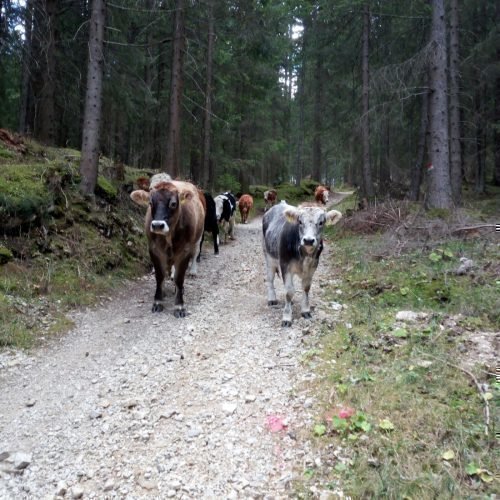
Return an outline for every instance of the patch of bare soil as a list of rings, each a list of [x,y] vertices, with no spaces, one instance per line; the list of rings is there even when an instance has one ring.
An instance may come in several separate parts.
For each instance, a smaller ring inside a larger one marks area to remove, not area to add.
[[[222,246],[217,257],[206,242],[197,277],[187,279],[185,297],[189,317],[177,320],[173,315],[173,286],[168,282],[171,302],[163,313],[151,314],[154,285],[153,274],[130,283],[116,293],[104,307],[74,313],[75,328],[66,336],[29,355],[3,352],[0,356],[0,499],[42,498],[286,498],[293,495],[293,480],[301,478],[306,467],[318,460],[309,442],[316,401],[307,391],[307,384],[314,376],[300,363],[322,321],[333,321],[332,311],[325,312],[321,304],[319,282],[331,280],[323,257],[312,287],[312,304],[317,306],[312,321],[301,320],[296,309],[292,329],[280,328],[284,293],[277,279],[279,308],[267,308],[264,281],[264,260],[261,245],[261,218],[236,226],[236,240]],[[300,305],[300,292],[294,302]],[[314,487],[321,494],[321,484]]]

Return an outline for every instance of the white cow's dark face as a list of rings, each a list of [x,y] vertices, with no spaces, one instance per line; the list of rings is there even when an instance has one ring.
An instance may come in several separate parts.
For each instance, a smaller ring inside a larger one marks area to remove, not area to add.
[[[151,224],[150,228],[152,233],[167,235],[173,220],[177,215],[179,208],[179,199],[177,191],[162,190],[152,191],[150,200],[151,212]]]

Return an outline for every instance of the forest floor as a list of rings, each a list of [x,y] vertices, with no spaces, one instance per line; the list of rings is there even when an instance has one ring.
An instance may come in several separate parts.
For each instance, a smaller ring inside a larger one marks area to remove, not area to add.
[[[306,469],[320,463],[310,443],[316,400],[308,388],[315,375],[303,361],[318,341],[314,334],[324,318],[332,319],[332,311],[323,312],[319,283],[328,284],[331,279],[327,266],[328,244],[314,280],[312,302],[316,309],[313,321],[296,319],[291,329],[280,328],[284,293],[281,282],[276,281],[280,305],[274,309],[267,306],[264,279],[264,260],[261,245],[261,217],[256,218],[246,225],[236,225],[236,239],[221,247],[219,255],[214,255],[209,243],[205,243],[198,275],[187,279],[185,293],[188,318],[176,319],[173,315],[173,284],[166,284],[172,304],[161,314],[151,314],[154,280],[153,274],[131,282],[111,296],[106,306],[78,311],[70,315],[76,326],[66,335],[30,352],[6,351],[0,355],[0,499],[72,497],[76,498],[285,498],[293,495],[294,481],[302,477]],[[307,486],[314,495],[330,495],[319,479]],[[335,453],[342,462],[341,448]]]
[[[167,308],[162,314],[151,314],[154,275],[124,282],[116,257],[145,243],[138,220],[121,215],[115,226],[125,229],[121,247],[103,239],[84,246],[91,233],[77,224],[60,233],[72,244],[67,262],[77,262],[82,294],[68,285],[68,304],[83,304],[79,309],[64,308],[65,324],[75,324],[68,334],[50,332],[47,316],[52,303],[64,305],[65,276],[54,263],[47,296],[13,295],[27,288],[9,277],[13,268],[35,290],[40,278],[29,263],[4,268],[5,313],[14,305],[18,315],[3,318],[27,317],[31,326],[43,325],[31,350],[8,348],[0,353],[0,499],[77,498],[256,498],[260,499],[413,498],[498,498],[500,483],[495,473],[499,458],[496,434],[500,425],[500,389],[497,354],[500,346],[500,242],[495,228],[500,207],[499,195],[476,200],[454,214],[430,216],[414,205],[392,201],[358,212],[355,198],[339,193],[331,201],[345,216],[341,224],[325,229],[325,248],[312,284],[313,320],[300,319],[300,294],[297,290],[293,327],[281,328],[284,293],[281,281],[276,278],[279,306],[270,308],[266,302],[260,216],[236,227],[236,239],[221,247],[217,257],[208,241],[204,246],[198,277],[187,277],[185,295],[188,316],[183,320],[173,317],[173,284],[167,283]],[[94,286],[91,272],[104,258],[111,266],[115,292],[106,294]],[[82,307],[89,293],[101,304]],[[35,307],[42,298],[48,305]],[[57,250],[56,240],[48,247]]]

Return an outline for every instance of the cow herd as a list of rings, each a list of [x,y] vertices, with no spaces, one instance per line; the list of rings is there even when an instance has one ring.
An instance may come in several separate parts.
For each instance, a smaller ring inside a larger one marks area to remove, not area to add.
[[[148,241],[150,258],[155,272],[156,286],[152,311],[161,312],[164,307],[163,283],[166,277],[171,278],[175,284],[174,315],[179,318],[186,316],[183,293],[186,273],[196,274],[205,232],[212,233],[215,255],[219,252],[219,231],[224,232],[224,242],[234,238],[235,215],[238,207],[242,223],[246,224],[253,205],[253,197],[248,194],[241,195],[238,200],[229,191],[212,198],[211,194],[200,190],[190,182],[172,180],[169,174],[155,174],[148,182],[143,178],[137,179],[139,188],[131,193],[132,201],[147,208],[145,219],[145,231]],[[292,326],[292,301],[294,293],[293,279],[295,275],[301,277],[303,293],[301,313],[304,318],[310,318],[309,290],[323,248],[322,233],[327,222],[334,224],[341,218],[340,212],[333,210],[327,212],[318,204],[294,207],[283,201],[277,205],[277,191],[271,190],[264,193],[266,209],[263,219],[263,247],[266,265],[266,278],[268,305],[272,306],[277,304],[274,280],[276,274],[280,274],[285,287],[286,297],[281,326]],[[328,201],[328,189],[321,191],[316,190],[315,199],[325,205]]]

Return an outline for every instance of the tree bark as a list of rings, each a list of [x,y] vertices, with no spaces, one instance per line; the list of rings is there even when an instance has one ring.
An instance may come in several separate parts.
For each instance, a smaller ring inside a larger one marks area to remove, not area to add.
[[[475,139],[476,145],[476,160],[477,162],[475,180],[475,191],[478,193],[485,193],[485,182],[486,178],[485,174],[486,168],[486,140],[483,119],[484,121],[484,107],[483,103],[484,99],[483,95],[484,91],[482,82],[478,81],[474,98],[476,121],[475,133],[476,137]]]
[[[183,73],[185,46],[185,23],[184,0],[176,0],[176,4],[174,20],[174,35],[172,55],[172,64],[170,90],[169,121],[168,126],[166,153],[165,162],[163,166],[165,171],[169,173],[173,178],[177,178],[180,174],[181,166],[181,112],[184,77]]]
[[[312,178],[322,183],[322,174],[321,170],[322,162],[322,143],[321,139],[322,129],[323,101],[323,61],[320,41],[321,37],[322,27],[318,18],[318,10],[316,7],[313,16],[315,39],[315,46],[314,50],[315,54],[314,83],[314,112],[313,121],[314,125],[312,151]]]
[[[494,128],[493,138],[494,156],[494,165],[493,184],[500,187],[500,74],[497,74],[495,85],[495,99],[494,122],[496,125]],[[500,26],[500,3],[496,2],[496,25]],[[500,45],[497,45],[496,54],[496,60],[500,61]]]
[[[56,122],[55,115],[55,102],[56,66],[55,49],[56,31],[55,26],[56,20],[57,0],[46,0],[44,3],[44,38],[41,57],[43,58],[38,63],[42,65],[41,80],[41,91],[38,97],[38,104],[36,114],[37,120],[35,134],[38,139],[48,145],[54,145],[56,134],[55,126]]]
[[[308,27],[309,23],[306,17],[303,24],[302,42],[300,66],[297,83],[298,116],[297,144],[295,166],[295,181],[296,185],[300,185],[304,171],[304,154],[305,116],[305,89],[306,67],[306,55],[305,53],[307,45],[307,40],[309,28]]]
[[[449,101],[450,135],[450,168],[451,186],[453,201],[456,205],[461,205],[462,171],[461,136],[460,107],[460,101],[459,97],[460,87],[459,52],[459,29],[458,0],[450,0],[450,41],[449,62],[450,76]]]
[[[80,172],[82,177],[80,187],[83,194],[87,196],[92,196],[97,182],[99,153],[99,138],[101,118],[102,92],[103,66],[104,60],[103,51],[106,0],[92,0],[89,41],[89,54],[87,74],[87,88],[85,100],[84,121],[82,135],[82,151],[80,167]]]
[[[212,82],[214,46],[215,38],[213,7],[213,0],[209,0],[207,5],[208,11],[208,41],[207,46],[205,100],[203,127],[203,136],[202,159],[200,178],[202,185],[213,185],[214,179],[210,178],[210,162],[211,140],[212,95]]]
[[[428,176],[426,206],[430,208],[436,208],[449,209],[453,207],[450,180],[449,157],[449,124],[447,94],[448,90],[447,81],[447,61],[446,28],[444,0],[432,0],[431,46],[429,119],[430,133],[430,145],[429,150],[431,163],[428,169]]]
[[[370,82],[369,65],[369,45],[370,23],[370,15],[369,4],[365,4],[363,12],[362,47],[361,59],[362,71],[362,108],[361,127],[363,152],[362,173],[363,180],[362,185],[364,197],[374,198],[374,190],[372,176],[370,156],[370,134],[369,111],[369,86]]]
[[[426,88],[422,95],[421,102],[421,112],[420,121],[418,142],[415,163],[411,173],[411,183],[408,197],[412,201],[418,201],[420,196],[420,188],[422,181],[424,164],[426,140],[427,137],[429,117],[429,90]]]
[[[32,53],[32,37],[33,15],[33,0],[28,0],[25,7],[24,14],[24,21],[25,37],[22,61],[21,87],[20,96],[19,123],[19,133],[24,134],[27,130],[27,118],[29,94],[30,72],[29,70]]]

